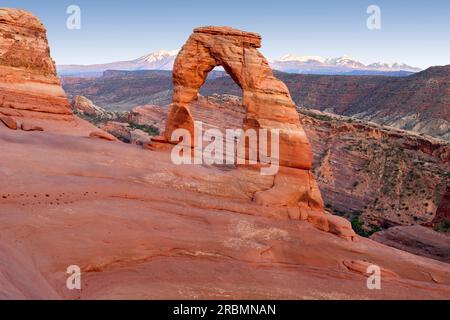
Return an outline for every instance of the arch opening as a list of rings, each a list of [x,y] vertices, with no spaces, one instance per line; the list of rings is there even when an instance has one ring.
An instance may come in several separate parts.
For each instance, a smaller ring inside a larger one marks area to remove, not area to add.
[[[218,66],[222,66],[234,81],[242,90],[242,106],[244,110],[243,125],[244,130],[255,129],[279,130],[279,164],[285,166],[310,170],[312,163],[312,152],[308,141],[299,120],[299,116],[285,84],[274,77],[271,69],[266,59],[257,49],[261,46],[261,37],[257,34],[246,32],[225,27],[203,27],[195,30],[181,50],[176,59],[173,70],[174,92],[166,126],[165,139],[171,142],[171,136],[173,131],[177,129],[186,129],[194,138],[194,120],[190,107],[191,102],[195,100],[209,73]]]

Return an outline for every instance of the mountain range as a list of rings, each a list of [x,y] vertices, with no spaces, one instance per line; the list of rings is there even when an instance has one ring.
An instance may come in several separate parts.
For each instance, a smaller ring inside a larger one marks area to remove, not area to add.
[[[343,56],[336,58],[325,58],[318,56],[304,56],[286,55],[278,59],[271,62],[271,67],[276,70],[290,73],[313,74],[323,74],[336,75],[340,74],[361,75],[365,74],[372,75],[383,75],[385,74],[402,76],[421,71],[422,70],[402,63],[386,63],[378,62],[366,65],[348,56]]]
[[[277,59],[270,61],[271,67],[276,70],[290,73],[311,74],[322,74],[337,75],[341,74],[354,75],[382,75],[403,76],[420,71],[422,70],[402,63],[386,63],[378,62],[366,65],[350,57],[346,56],[335,58],[325,58],[317,56],[297,56],[289,54]],[[172,70],[173,64],[179,50],[160,50],[132,60],[90,65],[59,65],[57,68],[59,75],[96,76],[101,76],[104,71],[109,70],[124,70],[128,71],[145,70]]]

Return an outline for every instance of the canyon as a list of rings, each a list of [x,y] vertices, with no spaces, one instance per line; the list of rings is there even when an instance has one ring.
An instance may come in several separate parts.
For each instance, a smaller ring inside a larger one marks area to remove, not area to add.
[[[445,205],[448,180],[450,146],[448,142],[389,127],[382,126],[357,119],[322,112],[315,110],[299,108],[300,121],[311,144],[313,153],[313,170],[323,197],[326,209],[351,221],[356,225],[361,224],[362,233],[398,226],[422,225],[432,228],[449,218]],[[194,119],[202,122],[205,129],[216,128],[222,131],[244,122],[245,112],[241,98],[236,96],[214,94],[208,97],[200,96],[190,104],[190,111]],[[150,126],[148,141],[152,135],[158,135],[165,130],[168,108],[155,105],[145,105],[133,108],[131,112],[102,112],[108,116],[96,116],[96,120],[106,124],[99,126],[119,138],[125,136],[122,132],[124,123],[130,122],[128,133],[129,138],[137,126]],[[97,107],[90,101],[93,111]],[[121,141],[130,142],[127,138]]]
[[[341,76],[290,74],[274,71],[275,76],[286,84],[294,102],[299,107],[354,117],[359,119],[435,137],[448,141],[450,137],[450,65],[430,68],[406,77],[370,76]],[[109,110],[129,110],[138,105],[154,104],[163,106],[169,104],[173,90],[170,71],[111,71],[104,72],[102,77],[87,78],[73,77],[62,77],[63,86],[70,98],[79,95],[87,97],[97,105]],[[199,92],[206,97],[215,94],[229,94],[242,97],[242,91],[225,72],[216,71],[214,75],[208,78]]]
[[[260,39],[259,35],[229,28],[206,27],[195,30],[179,58],[180,66],[174,73],[172,107],[142,106],[123,112],[104,110],[81,96],[69,103],[57,81],[43,26],[32,14],[20,10],[0,9],[0,53],[24,58],[21,63],[3,59],[10,81],[0,87],[0,97],[6,101],[0,110],[2,117],[0,124],[0,177],[3,182],[0,192],[0,299],[11,299],[444,299],[450,295],[450,272],[447,263],[394,248],[355,234],[349,221],[327,206],[318,185],[321,181],[345,190],[333,178],[340,170],[332,158],[340,158],[338,151],[329,150],[338,143],[323,138],[322,134],[343,141],[354,139],[355,149],[362,136],[374,137],[373,143],[388,143],[394,138],[398,146],[409,150],[434,176],[423,181],[437,184],[448,160],[448,148],[440,141],[353,122],[342,127],[343,119],[330,121],[322,114],[305,116],[298,112],[286,86],[274,75],[257,49]],[[260,175],[258,166],[175,165],[170,158],[171,143],[168,133],[175,128],[189,127],[192,119],[203,119],[211,127],[256,125],[285,130],[280,172],[276,177]],[[216,64],[222,65],[244,89],[244,98],[229,96],[197,97],[198,88]],[[124,125],[125,131],[146,130],[150,140],[126,144],[85,119],[105,128]],[[369,290],[366,285],[368,268],[373,264],[381,269],[383,290]],[[69,290],[66,285],[68,266],[77,265],[81,270],[81,290]],[[23,55],[10,46],[24,46],[30,42],[34,44],[25,51],[41,48],[35,55]],[[370,209],[363,217],[370,224],[383,223]],[[343,192],[360,197],[371,197],[360,189]],[[422,220],[428,223],[438,216],[435,212]],[[43,130],[16,130],[13,123],[22,128],[38,128]],[[335,207],[344,202],[340,195],[335,202]],[[436,198],[429,205],[441,208]],[[366,157],[373,157],[371,144]],[[33,91],[35,83],[39,83],[40,91]],[[395,221],[410,219],[403,215]],[[355,201],[356,209],[364,201]],[[302,153],[298,159],[292,151]],[[192,71],[201,68],[202,74]]]

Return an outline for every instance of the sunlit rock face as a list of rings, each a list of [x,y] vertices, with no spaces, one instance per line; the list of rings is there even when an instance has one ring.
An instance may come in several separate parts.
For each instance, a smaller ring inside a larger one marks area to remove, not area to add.
[[[72,133],[84,131],[91,127],[87,123],[81,122],[73,116],[69,103],[56,75],[55,64],[51,57],[46,34],[46,30],[38,18],[23,10],[9,9],[0,9],[0,114],[15,119],[18,123],[26,122],[38,125],[49,131],[64,131],[66,127],[78,129],[70,132]]]
[[[196,98],[200,88],[204,83],[209,72],[216,66],[222,66],[242,89],[243,93],[243,105],[247,111],[244,120],[244,128],[255,128],[280,129],[280,164],[284,166],[305,169],[311,169],[312,154],[311,148],[302,127],[299,122],[299,118],[288,90],[284,83],[275,78],[267,61],[257,49],[261,46],[261,38],[258,34],[246,32],[226,27],[202,27],[195,30],[181,50],[175,62],[173,71],[174,91],[173,99],[166,130],[166,136],[169,140],[173,130],[182,127],[193,131],[193,119],[189,110],[189,103]]]
[[[116,138],[99,131],[91,132],[92,138],[72,136],[81,126],[70,126],[71,121],[53,120],[55,131],[49,133],[49,122],[44,123],[42,132],[19,131],[16,119],[21,122],[25,119],[31,123],[21,127],[38,129],[37,115],[62,116],[55,112],[34,111],[9,107],[5,110],[24,112],[12,119],[0,117],[0,181],[4,182],[0,191],[0,299],[303,299],[436,299],[450,296],[450,275],[447,264],[400,251],[364,238],[356,237],[357,241],[348,241],[321,230],[343,235],[349,231],[340,219],[322,213],[320,196],[310,170],[284,166],[276,177],[260,175],[259,170],[245,167],[228,168],[198,165],[175,165],[171,160],[168,143],[153,151],[135,145],[108,141]],[[367,290],[367,270],[372,264],[379,266],[383,280],[383,290]],[[68,284],[71,266],[78,266],[81,272],[81,290],[72,290]],[[249,116],[236,108],[234,112],[222,111],[226,114],[215,124],[226,123]],[[214,118],[206,111],[219,112],[208,103],[201,104],[193,112],[194,117]],[[153,117],[157,112],[151,107],[140,119]],[[18,90],[16,99],[27,92]],[[32,71],[15,68],[31,75]]]
[[[242,104],[246,112],[242,122],[243,129],[256,129],[279,130],[279,163],[281,167],[275,178],[271,188],[254,194],[253,201],[262,206],[281,207],[287,211],[290,218],[308,220],[321,230],[328,231],[350,239],[355,235],[347,220],[324,214],[322,197],[312,172],[312,152],[311,147],[300,122],[299,117],[286,85],[275,77],[266,59],[257,49],[261,46],[261,38],[258,34],[238,30],[227,27],[202,27],[194,30],[176,58],[173,71],[174,93],[166,124],[165,139],[171,141],[173,131],[177,129],[186,129],[194,136],[194,120],[189,105],[192,101],[197,99],[199,90],[206,80],[208,73],[218,66],[222,66],[243,91]]]

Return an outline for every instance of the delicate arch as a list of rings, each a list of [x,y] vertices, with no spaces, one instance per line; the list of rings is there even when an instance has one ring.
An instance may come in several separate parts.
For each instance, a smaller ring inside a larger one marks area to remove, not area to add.
[[[299,120],[298,114],[285,84],[279,80],[275,78],[267,61],[257,49],[261,46],[261,38],[258,34],[246,32],[226,27],[202,27],[195,30],[181,50],[176,59],[173,71],[174,92],[165,131],[165,139],[170,140],[172,132],[179,128],[183,128],[194,134],[194,121],[189,109],[189,103],[195,99],[209,72],[217,66],[222,66],[243,91],[243,105],[246,110],[246,116],[244,120],[244,129],[253,128],[280,129],[280,165],[305,169],[311,169],[312,155],[311,148]]]

